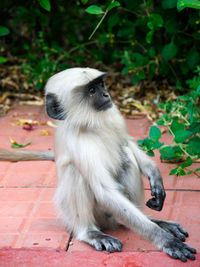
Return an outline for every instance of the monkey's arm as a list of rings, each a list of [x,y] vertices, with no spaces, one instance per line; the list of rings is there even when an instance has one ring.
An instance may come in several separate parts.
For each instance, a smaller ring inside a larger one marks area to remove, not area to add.
[[[50,160],[54,161],[54,152],[52,151],[27,151],[21,150],[17,151],[17,150],[6,149],[0,148],[0,161],[9,161],[13,162],[22,161],[31,161]]]
[[[142,174],[146,176],[149,180],[151,189],[151,194],[154,198],[149,199],[146,204],[149,208],[159,211],[161,211],[163,206],[166,195],[164,188],[163,183],[162,177],[159,170],[156,165],[143,151],[139,149],[137,145],[131,141],[129,143],[129,147],[134,155],[139,167]]]
[[[82,174],[84,179],[86,179],[90,186],[98,203],[117,218],[119,222],[132,230],[137,232],[147,239],[153,242],[157,247],[162,249],[166,253],[172,257],[180,259],[184,261],[188,260],[185,258],[195,259],[193,253],[196,253],[196,250],[183,243],[177,238],[172,235],[161,228],[153,222],[134,205],[130,200],[125,197],[121,191],[120,185],[115,182],[101,162],[95,162],[95,159],[90,158],[86,158],[87,165],[77,165],[77,166]],[[90,169],[88,168],[90,165]]]

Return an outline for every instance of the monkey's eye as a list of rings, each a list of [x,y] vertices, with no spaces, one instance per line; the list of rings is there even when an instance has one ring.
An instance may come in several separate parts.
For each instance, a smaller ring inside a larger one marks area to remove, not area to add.
[[[89,90],[89,93],[91,96],[95,94],[96,92],[95,88],[93,87],[92,86]]]

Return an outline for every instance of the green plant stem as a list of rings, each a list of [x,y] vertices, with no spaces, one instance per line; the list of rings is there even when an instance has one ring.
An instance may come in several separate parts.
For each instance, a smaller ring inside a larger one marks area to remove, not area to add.
[[[196,172],[187,168],[185,169],[188,171],[190,171],[199,178],[200,178],[200,175]]]
[[[67,54],[71,54],[73,52],[74,52],[82,47],[83,47],[97,43],[97,40],[93,40],[93,41],[86,42],[79,45],[75,47],[71,48]],[[66,54],[61,54],[56,61],[56,64],[63,59],[66,55]]]
[[[128,9],[120,6],[119,8],[118,6],[118,9],[123,11],[128,12],[137,16],[142,16],[142,14],[140,14]]]
[[[88,39],[90,40],[93,36],[101,24],[105,18],[108,12],[109,12],[107,9],[99,22],[91,34]],[[110,2],[112,3],[115,1],[113,0]]]

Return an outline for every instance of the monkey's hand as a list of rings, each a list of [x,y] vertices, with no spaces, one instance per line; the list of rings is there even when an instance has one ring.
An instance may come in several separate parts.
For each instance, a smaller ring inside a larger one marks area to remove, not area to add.
[[[182,262],[186,262],[188,260],[186,259],[195,260],[195,256],[193,254],[197,253],[195,252],[197,251],[193,248],[182,242],[178,239],[176,237],[172,237],[172,236],[168,238],[168,241],[166,241],[163,247],[163,251],[170,256],[175,259],[178,259],[182,261]]]
[[[163,207],[164,202],[166,195],[164,188],[161,184],[157,185],[152,185],[150,181],[151,189],[151,195],[154,197],[150,199],[146,202],[146,205],[150,208],[154,210],[161,211]]]

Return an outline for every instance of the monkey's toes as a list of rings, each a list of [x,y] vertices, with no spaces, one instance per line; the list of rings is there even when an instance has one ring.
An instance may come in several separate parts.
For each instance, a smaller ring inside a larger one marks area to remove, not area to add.
[[[99,251],[105,250],[112,253],[113,252],[118,252],[122,250],[122,245],[120,241],[118,239],[108,235],[102,234],[101,236],[99,235],[93,242],[95,249]]]

